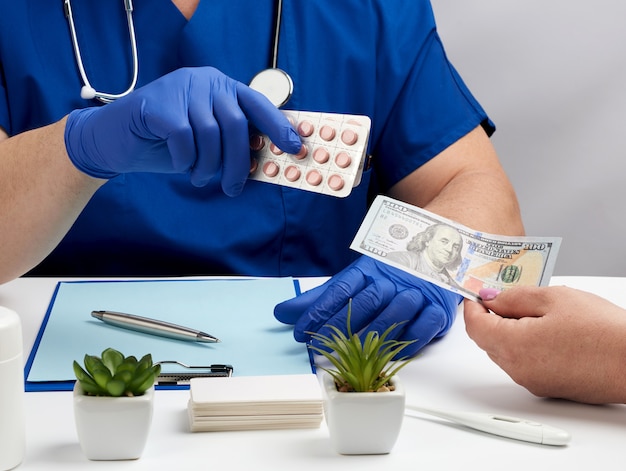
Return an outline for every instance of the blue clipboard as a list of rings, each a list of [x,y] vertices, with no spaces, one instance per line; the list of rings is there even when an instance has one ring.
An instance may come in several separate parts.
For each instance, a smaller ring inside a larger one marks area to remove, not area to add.
[[[274,318],[273,311],[276,304],[300,294],[299,282],[293,278],[227,279],[214,278],[173,280],[87,281],[58,282],[25,367],[25,391],[63,391],[72,389],[75,381],[72,365],[75,360],[82,365],[85,354],[98,355],[106,348],[112,347],[127,355],[141,356],[151,353],[154,361],[179,362],[185,365],[205,365],[232,366],[231,376],[244,376],[312,373],[314,369],[310,352],[306,345],[295,341],[293,337],[293,326],[282,324]],[[200,343],[161,337],[108,325],[92,317],[91,310],[106,310],[126,312],[182,325],[207,332],[219,338],[221,343]],[[184,385],[156,386],[162,389],[189,387]],[[164,371],[171,365],[163,365]]]

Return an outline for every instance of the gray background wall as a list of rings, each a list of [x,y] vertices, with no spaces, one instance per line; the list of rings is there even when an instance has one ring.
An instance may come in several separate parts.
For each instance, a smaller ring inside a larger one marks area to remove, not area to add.
[[[438,27],[449,57],[468,85],[495,122],[498,129],[492,140],[518,194],[528,235],[561,236],[563,240],[555,275],[593,275],[626,276],[626,213],[623,208],[626,201],[626,42],[626,1],[617,0],[432,0]]]

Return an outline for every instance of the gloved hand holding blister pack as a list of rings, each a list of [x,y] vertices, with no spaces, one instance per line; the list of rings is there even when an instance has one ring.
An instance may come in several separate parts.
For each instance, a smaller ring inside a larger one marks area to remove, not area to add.
[[[112,178],[120,174],[134,172],[167,173],[190,173],[191,183],[196,186],[204,186],[221,172],[221,186],[226,195],[235,196],[241,193],[250,171],[249,124],[253,126],[269,136],[276,145],[286,152],[297,153],[301,147],[301,140],[285,116],[262,94],[210,67],[199,67],[176,70],[136,90],[127,96],[104,106],[76,110],[69,114],[65,131],[65,143],[70,159],[80,171],[97,178]]]
[[[362,330],[383,332],[394,323],[402,323],[389,336],[401,340],[418,340],[402,351],[402,356],[413,356],[433,339],[443,336],[453,324],[462,296],[441,288],[404,271],[375,260],[367,256],[362,256],[349,266],[320,286],[275,306],[275,317],[281,322],[294,325],[294,338],[301,343],[311,341],[310,332],[317,332],[323,335],[331,334],[330,324],[345,332],[348,300],[352,298],[351,328],[355,333]]]

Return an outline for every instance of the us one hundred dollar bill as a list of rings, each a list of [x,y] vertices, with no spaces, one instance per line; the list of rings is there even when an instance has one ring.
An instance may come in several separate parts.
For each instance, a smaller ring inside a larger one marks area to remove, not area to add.
[[[373,203],[351,245],[351,249],[395,267],[473,300],[480,300],[478,293],[481,288],[493,288],[503,291],[519,285],[544,286],[548,284],[553,272],[561,241],[560,237],[512,237],[479,232],[425,210],[385,196],[378,196]]]

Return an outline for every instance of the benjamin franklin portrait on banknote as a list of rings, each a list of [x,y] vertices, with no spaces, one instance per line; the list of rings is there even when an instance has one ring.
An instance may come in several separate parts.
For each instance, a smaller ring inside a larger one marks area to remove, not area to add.
[[[391,252],[386,255],[388,259],[405,266],[412,270],[423,274],[452,286],[458,286],[450,272],[455,270],[461,263],[461,251],[463,247],[463,240],[458,230],[444,223],[431,225],[425,230],[415,235],[407,244],[406,251]]]

